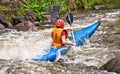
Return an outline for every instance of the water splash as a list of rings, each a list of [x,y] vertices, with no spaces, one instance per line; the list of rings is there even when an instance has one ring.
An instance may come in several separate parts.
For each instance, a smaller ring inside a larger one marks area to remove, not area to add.
[[[3,33],[1,37],[0,38],[1,42],[0,47],[1,45],[0,50],[1,48],[0,53],[0,58],[3,59],[12,59],[16,58],[23,59],[30,58],[36,55],[37,54],[41,54],[45,51],[42,50],[49,48],[47,47],[50,47],[51,39],[49,33],[50,35],[49,31],[50,33],[50,29],[49,29],[42,31],[43,30],[36,32],[31,32],[33,31],[25,32],[20,32],[14,31],[6,33]]]
[[[102,36],[107,33],[103,28],[101,25],[98,30],[94,34],[84,45],[79,47],[75,47],[73,46],[70,50],[64,57],[59,56],[59,57],[64,59],[63,63],[55,62],[43,62],[37,63],[32,61],[26,60],[24,59],[30,59],[30,58],[40,54],[44,54],[45,49],[49,48],[51,44],[50,31],[52,30],[50,29],[41,30],[37,32],[28,31],[30,32],[18,32],[14,30],[10,30],[9,32],[1,32],[0,30],[0,59],[8,59],[6,60],[0,60],[0,68],[1,68],[0,72],[1,74],[10,73],[12,74],[17,73],[35,74],[39,73],[44,74],[54,74],[58,73],[65,74],[104,74],[116,74],[116,73],[104,71],[96,70],[96,68],[92,68],[89,66],[94,66],[99,68],[100,66],[104,64],[110,59],[113,57],[114,57],[114,52],[116,48],[109,47],[106,45],[99,42],[102,40]],[[115,19],[116,21],[116,17],[120,12],[120,10],[116,11],[117,10],[110,12],[94,12],[96,13],[92,12],[87,13],[87,15],[81,15],[82,17],[81,17],[73,22],[73,27],[77,27],[82,28],[86,26],[90,23],[97,19],[99,16],[103,20],[111,21]],[[79,17],[80,15],[79,13],[78,15],[75,16]],[[15,59],[19,59],[20,60],[17,60]],[[109,50],[112,49],[114,50]],[[11,59],[13,60],[8,60]]]

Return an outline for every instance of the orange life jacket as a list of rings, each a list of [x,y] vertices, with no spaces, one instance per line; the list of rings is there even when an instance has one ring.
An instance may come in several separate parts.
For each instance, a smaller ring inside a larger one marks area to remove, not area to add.
[[[68,34],[68,32],[67,31],[61,28],[53,28],[52,33],[51,31],[51,36],[53,40],[52,46],[61,47],[65,45],[62,43],[62,42],[61,35],[62,37],[62,32],[65,31],[66,33],[66,38]]]

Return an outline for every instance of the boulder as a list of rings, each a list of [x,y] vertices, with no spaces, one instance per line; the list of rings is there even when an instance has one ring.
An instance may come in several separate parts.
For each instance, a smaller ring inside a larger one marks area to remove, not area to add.
[[[96,5],[95,4],[94,9],[98,10],[102,9],[106,9],[107,7],[107,5]]]
[[[28,14],[24,16],[16,16],[12,17],[12,20],[13,26],[18,25],[16,24],[20,23],[27,21],[30,21],[34,23],[38,21],[37,20],[35,16],[33,14],[32,16],[30,12],[29,14]]]
[[[0,15],[0,22],[5,28],[12,27],[12,25],[4,16]]]
[[[25,21],[23,22],[18,24],[13,27],[13,28],[18,30],[19,31],[26,31],[30,30],[33,31],[37,31],[39,29],[39,25],[35,25],[38,23],[34,23],[30,21]]]
[[[100,69],[110,71],[108,72],[113,72],[120,73],[120,52],[115,56],[117,57],[113,58],[107,62],[107,63],[100,67]]]
[[[4,25],[0,23],[0,29],[6,28],[3,26]]]
[[[43,23],[53,23],[59,18],[60,10],[60,5],[58,4],[54,4],[56,5],[50,6],[48,7],[47,12],[47,16],[48,16],[44,21]]]
[[[12,18],[12,22],[13,26],[18,25],[16,24],[21,23],[27,20],[22,16],[15,16],[13,17]]]

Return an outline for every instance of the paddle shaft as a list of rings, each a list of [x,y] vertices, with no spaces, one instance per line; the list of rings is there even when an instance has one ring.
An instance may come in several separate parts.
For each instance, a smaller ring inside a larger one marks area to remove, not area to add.
[[[68,13],[66,17],[66,20],[67,22],[70,26],[72,29],[73,17],[72,13]],[[73,41],[76,45],[74,34],[73,30],[72,31]]]
[[[76,44],[74,34],[73,30],[72,30],[73,42],[74,43]],[[71,28],[73,27],[71,26],[70,26]]]

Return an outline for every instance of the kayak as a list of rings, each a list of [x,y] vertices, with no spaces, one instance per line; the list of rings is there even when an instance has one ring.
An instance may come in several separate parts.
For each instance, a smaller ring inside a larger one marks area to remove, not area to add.
[[[99,27],[100,23],[97,21],[93,23],[86,27],[82,29],[78,29],[73,32],[75,40],[76,46],[79,46],[84,44],[86,40],[90,38],[97,29]],[[41,56],[37,56],[34,58],[31,59],[38,62],[43,61],[55,61],[57,59],[58,55],[64,56],[67,52],[69,49],[70,51],[71,46],[67,45],[69,46],[64,46],[60,48],[56,47],[53,47],[53,46],[48,49],[48,51],[46,51],[46,53]]]

